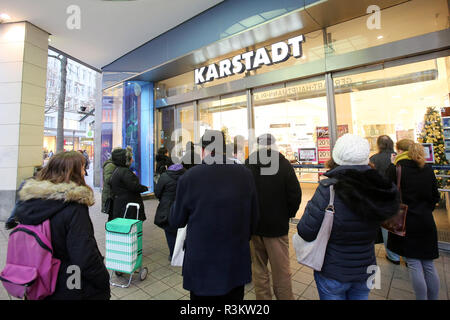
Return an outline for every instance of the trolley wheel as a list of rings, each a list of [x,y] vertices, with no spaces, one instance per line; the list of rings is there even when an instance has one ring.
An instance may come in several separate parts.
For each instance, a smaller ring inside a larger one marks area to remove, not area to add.
[[[148,269],[145,267],[141,269],[139,273],[139,277],[141,281],[144,281],[146,278],[148,274]]]

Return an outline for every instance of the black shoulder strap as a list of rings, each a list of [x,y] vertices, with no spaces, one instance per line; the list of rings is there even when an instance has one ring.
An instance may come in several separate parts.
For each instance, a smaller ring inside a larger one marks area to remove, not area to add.
[[[111,181],[114,175],[118,169],[120,167],[116,167],[113,172],[111,176],[107,182],[112,188]]]

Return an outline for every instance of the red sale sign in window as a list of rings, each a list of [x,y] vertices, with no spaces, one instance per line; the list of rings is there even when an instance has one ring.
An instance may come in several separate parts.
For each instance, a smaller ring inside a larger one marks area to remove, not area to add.
[[[318,164],[323,164],[327,162],[331,158],[331,154],[330,139],[328,127],[316,127],[317,140],[318,160]],[[338,138],[348,132],[348,125],[338,125]]]

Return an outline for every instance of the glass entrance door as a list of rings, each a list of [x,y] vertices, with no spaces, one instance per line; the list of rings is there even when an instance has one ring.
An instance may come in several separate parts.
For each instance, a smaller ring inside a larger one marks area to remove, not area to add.
[[[278,149],[293,165],[300,164],[310,164],[310,168],[297,168],[296,172],[299,179],[302,191],[302,201],[295,219],[300,219],[308,202],[312,197],[318,185],[322,170],[316,168],[329,158],[329,138],[326,134],[328,130],[328,118],[325,81],[323,77],[261,88],[253,90],[254,124],[256,137],[269,132],[275,137]]]
[[[177,133],[176,140],[179,146],[177,150],[177,157],[180,158],[183,156],[187,149],[188,142],[194,142],[194,108],[192,103],[187,104],[179,105],[176,106],[176,114],[175,118]]]

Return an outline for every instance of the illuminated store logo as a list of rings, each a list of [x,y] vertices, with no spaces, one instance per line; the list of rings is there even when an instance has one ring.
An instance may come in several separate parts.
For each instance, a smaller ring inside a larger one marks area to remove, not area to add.
[[[199,68],[195,70],[195,84],[199,84],[230,76],[259,68],[263,65],[270,65],[283,62],[289,59],[291,55],[296,58],[300,58],[302,55],[302,42],[306,42],[304,36],[302,35],[292,38],[291,38],[286,41],[276,43],[271,46],[271,57],[266,48],[260,48],[255,51],[251,51],[241,54],[235,56],[231,59],[225,59],[216,64],[214,63],[206,67]]]

